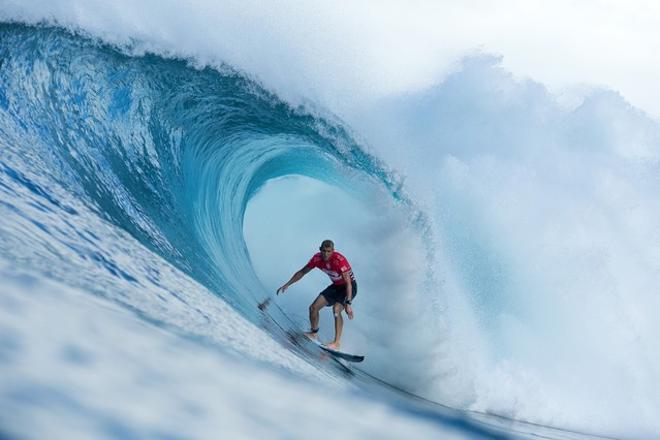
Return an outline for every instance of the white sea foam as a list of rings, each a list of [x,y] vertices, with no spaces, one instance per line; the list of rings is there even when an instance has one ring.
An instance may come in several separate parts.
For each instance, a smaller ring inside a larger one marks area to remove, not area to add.
[[[451,346],[462,348],[463,371],[471,378],[476,397],[470,406],[538,421],[600,430],[621,435],[648,435],[659,430],[656,418],[660,405],[656,378],[660,377],[660,347],[655,336],[660,329],[654,317],[660,312],[655,286],[659,283],[660,239],[655,226],[660,220],[657,174],[660,155],[660,127],[611,91],[594,91],[576,110],[565,109],[541,84],[513,79],[493,58],[479,57],[465,61],[464,67],[430,90],[381,102],[378,111],[365,112],[361,123],[365,134],[390,162],[400,164],[410,189],[432,214],[436,231],[442,243],[440,272],[451,276],[455,288],[442,288],[451,312],[442,318],[451,321]],[[437,394],[453,399],[439,387]]]
[[[581,85],[597,84],[619,90],[632,102],[655,115],[660,116],[660,101],[654,79],[660,76],[660,63],[653,62],[660,28],[660,11],[656,1],[642,0],[633,2],[587,1],[524,2],[507,0],[496,5],[481,1],[417,2],[413,5],[403,2],[346,1],[327,3],[296,1],[275,2],[198,0],[185,2],[76,0],[2,0],[0,17],[31,22],[51,21],[85,31],[117,44],[130,44],[162,53],[194,58],[201,63],[224,61],[260,78],[270,87],[292,98],[314,98],[333,110],[349,109],[358,101],[393,93],[424,89],[439,80],[466,54],[478,51],[504,55],[504,67],[518,75],[533,77],[561,93],[569,103],[581,94]]]
[[[384,438],[403,438],[411,432],[427,438],[466,438],[456,430],[398,411],[396,407],[357,395],[348,388],[324,381],[303,379],[232,354],[219,346],[214,349],[174,335],[126,313],[124,309],[67,286],[34,277],[3,265],[0,269],[4,292],[0,300],[0,357],[0,382],[2,434],[27,438],[61,437],[76,438],[174,437],[178,438],[259,437],[308,438],[311,431],[321,438],[331,438],[318,431],[320,426],[329,426],[328,413],[336,416],[341,423],[331,424],[332,436],[352,437],[376,434]],[[239,339],[257,341],[240,334]]]

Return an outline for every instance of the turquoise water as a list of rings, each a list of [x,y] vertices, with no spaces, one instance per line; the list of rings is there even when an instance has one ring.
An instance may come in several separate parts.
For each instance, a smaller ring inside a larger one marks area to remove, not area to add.
[[[570,197],[588,173],[568,173],[564,188],[554,184],[555,171],[521,166],[515,158],[532,156],[527,149],[530,132],[558,130],[556,142],[579,139],[581,155],[602,135],[608,143],[611,136],[587,107],[569,114],[556,107],[531,115],[523,98],[502,113],[477,86],[488,81],[511,81],[490,58],[471,60],[434,90],[386,102],[362,126],[371,146],[340,118],[311,104],[295,106],[229,64],[201,69],[194,61],[131,52],[131,45],[117,47],[55,27],[2,24],[0,28],[0,267],[4,292],[0,302],[1,435],[38,438],[48,433],[81,437],[208,438],[219,432],[227,435],[305,437],[297,409],[302,398],[314,400],[302,410],[310,424],[322,423],[328,412],[338,412],[352,421],[340,432],[351,437],[373,432],[396,438],[414,432],[419,436],[581,438],[576,432],[638,436],[653,431],[655,348],[646,344],[652,326],[639,308],[645,304],[624,281],[635,272],[608,252],[613,249],[638,255],[618,242],[609,249],[580,225],[561,215],[548,225],[546,220],[570,207],[593,214],[586,189],[577,200]],[[348,369],[303,350],[287,337],[305,325],[305,307],[325,280],[315,279],[299,288],[297,299],[276,299],[265,315],[255,307],[305,262],[332,225],[357,272],[361,298],[345,344],[368,355],[365,364]],[[539,163],[568,154],[556,145],[535,145]],[[550,100],[544,91],[526,84],[523,88],[536,108]],[[622,384],[600,401],[592,394],[604,383],[618,383]],[[345,224],[324,225],[328,213],[345,210]],[[581,301],[596,311],[593,326],[580,327],[585,321]],[[554,277],[551,262],[557,254],[566,259],[557,269],[569,278]],[[409,179],[406,185],[385,159],[399,163]],[[518,124],[524,134],[512,141],[506,128]],[[625,286],[624,292],[602,290],[608,280]],[[498,145],[477,158],[480,147],[494,139]],[[545,194],[539,212],[530,208],[538,193]],[[343,413],[356,400],[365,411]],[[629,414],[622,402],[632,396],[636,404]],[[610,341],[630,351],[604,349]],[[574,300],[561,292],[588,293]],[[595,122],[582,130],[578,117]],[[582,156],[562,168],[580,167]],[[635,427],[635,412],[645,421],[642,427]],[[654,268],[649,258],[635,267]],[[600,151],[598,164],[612,159]],[[448,151],[459,141],[464,142],[460,151]],[[527,245],[539,254],[530,260]],[[246,223],[253,239],[246,243]],[[570,118],[567,130],[556,128]],[[624,272],[607,272],[610,264]],[[616,328],[609,337],[601,328]]]

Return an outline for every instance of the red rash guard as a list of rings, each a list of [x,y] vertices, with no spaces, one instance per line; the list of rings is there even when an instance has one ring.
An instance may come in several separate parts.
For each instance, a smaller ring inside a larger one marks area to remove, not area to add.
[[[346,284],[342,276],[343,273],[349,273],[351,279],[355,280],[350,264],[344,256],[338,252],[334,251],[327,262],[324,262],[320,252],[314,255],[307,264],[307,268],[318,268],[328,275],[334,285],[342,285]]]

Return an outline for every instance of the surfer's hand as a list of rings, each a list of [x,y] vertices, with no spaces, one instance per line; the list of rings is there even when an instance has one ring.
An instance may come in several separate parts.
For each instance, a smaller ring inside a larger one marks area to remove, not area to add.
[[[277,295],[280,295],[278,294],[283,293],[287,290],[288,286],[286,285],[285,285],[281,286],[281,287],[277,289]]]
[[[354,316],[352,308],[350,304],[346,304],[345,306],[345,310],[347,314],[349,319],[353,319]]]

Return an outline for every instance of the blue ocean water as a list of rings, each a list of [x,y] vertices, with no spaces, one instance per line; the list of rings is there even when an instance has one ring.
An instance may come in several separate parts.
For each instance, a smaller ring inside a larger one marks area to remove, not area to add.
[[[231,70],[196,69],[184,61],[166,60],[157,56],[131,57],[99,42],[58,29],[6,24],[2,25],[2,255],[7,315],[25,292],[44,290],[39,285],[55,281],[66,287],[119,304],[123,312],[196,341],[193,345],[253,354],[256,359],[312,376],[326,377],[304,363],[291,347],[274,349],[272,341],[284,341],[288,331],[300,331],[300,327],[273,305],[267,317],[256,308],[266,291],[253,270],[243,237],[242,223],[248,201],[266,181],[290,174],[303,175],[330,182],[353,193],[362,185],[380,188],[402,206],[406,205],[381,163],[358,147],[341,126],[287,105],[252,81]],[[81,387],[64,387],[60,397],[47,397],[47,386],[25,372],[14,370],[14,383],[4,383],[5,432],[37,437],[44,432],[87,434],[71,426],[94,422],[85,403],[74,401]],[[61,345],[65,362],[84,367],[97,364],[99,355],[78,346],[102,343],[93,334],[69,334],[54,342]],[[30,358],[20,341],[29,338],[11,325],[35,327],[27,316],[20,322],[3,325],[3,357],[6,371],[20,368],[12,361]],[[62,424],[42,419],[36,427],[27,422],[36,412],[31,403],[56,413],[65,408],[73,411]],[[55,329],[62,326],[60,319],[76,323],[75,311],[69,310],[46,318]],[[50,374],[53,384],[76,373],[58,368],[55,360]],[[251,428],[241,425],[225,427],[231,434],[249,433]],[[109,435],[121,437],[140,430],[131,425]],[[106,360],[113,368],[131,370],[116,359]],[[42,328],[38,341],[58,332]],[[91,429],[91,435],[108,435],[102,427]],[[275,333],[265,342],[261,328]],[[92,398],[106,400],[105,391]],[[95,313],[92,305],[82,315]],[[68,303],[63,293],[61,307]]]
[[[310,425],[359,401],[364,414],[345,413],[352,423],[340,432],[352,437],[372,432],[395,438],[403,435],[500,438],[515,437],[581,438],[590,435],[651,433],[654,400],[645,389],[655,370],[637,366],[638,352],[631,350],[630,381],[639,389],[644,425],[636,432],[632,424],[598,429],[602,413],[583,406],[593,395],[569,404],[561,399],[561,387],[539,383],[548,378],[562,381],[552,364],[566,365],[550,351],[539,353],[537,340],[556,342],[552,330],[528,325],[539,318],[538,306],[506,296],[535,283],[509,275],[508,267],[524,267],[523,252],[501,252],[495,232],[484,227],[471,201],[491,202],[474,186],[471,193],[454,192],[471,166],[487,177],[491,162],[461,163],[489,137],[489,128],[469,138],[463,154],[450,155],[441,174],[444,185],[433,188],[451,212],[415,199],[387,163],[340,119],[314,106],[293,106],[230,65],[203,69],[190,60],[172,59],[151,54],[130,55],[130,46],[120,48],[54,26],[0,25],[0,267],[3,291],[0,308],[1,436],[39,438],[45,435],[88,437],[211,438],[219,432],[227,436],[307,437],[297,410],[303,398],[314,401],[302,410]],[[364,210],[352,209],[366,234],[347,246],[364,274],[360,294],[390,289],[397,298],[382,299],[384,292],[363,300],[351,347],[367,352],[365,366],[347,368],[309,354],[287,339],[304,324],[304,305],[273,303],[266,314],[255,307],[277,288],[273,276],[286,280],[300,260],[281,265],[282,254],[247,245],[244,230],[249,204],[257,205],[256,236],[261,231],[260,243],[277,242],[277,237],[317,236],[310,226],[293,234],[281,230],[310,206],[304,189],[333,200],[345,197]],[[437,154],[422,138],[424,120],[405,118],[416,111],[434,115],[436,102],[451,102],[474,77],[492,70],[476,62],[419,101],[390,103],[381,110],[408,130],[403,136],[430,160]],[[405,281],[379,273],[368,262],[372,255],[398,254],[393,266],[412,274]],[[607,257],[587,250],[573,261],[598,272]],[[488,355],[470,356],[490,342],[502,361],[494,365],[480,365]],[[371,139],[393,140],[386,123],[373,117]],[[455,283],[472,294],[467,303],[444,298]],[[525,366],[549,365],[547,374],[534,375],[505,359],[507,354]],[[460,266],[452,276],[436,270],[438,262]],[[515,210],[524,193],[498,200]],[[472,124],[449,112],[445,124]],[[293,176],[293,184],[284,191],[272,187]],[[606,357],[618,373],[622,356]],[[607,315],[609,305],[595,301],[591,306]],[[599,137],[595,134],[571,131],[569,137]],[[408,169],[414,189],[421,176]],[[554,124],[563,114],[556,108],[549,118]],[[318,397],[317,383],[323,383],[325,398]],[[413,291],[414,297],[398,296],[399,290]],[[607,401],[616,415],[621,404]],[[530,126],[521,109],[516,118]],[[573,363],[587,363],[577,352]],[[625,309],[635,316],[638,303]],[[485,331],[476,337],[466,328]],[[393,351],[406,354],[396,361]],[[513,150],[525,150],[523,140]],[[459,349],[445,349],[460,341]]]

